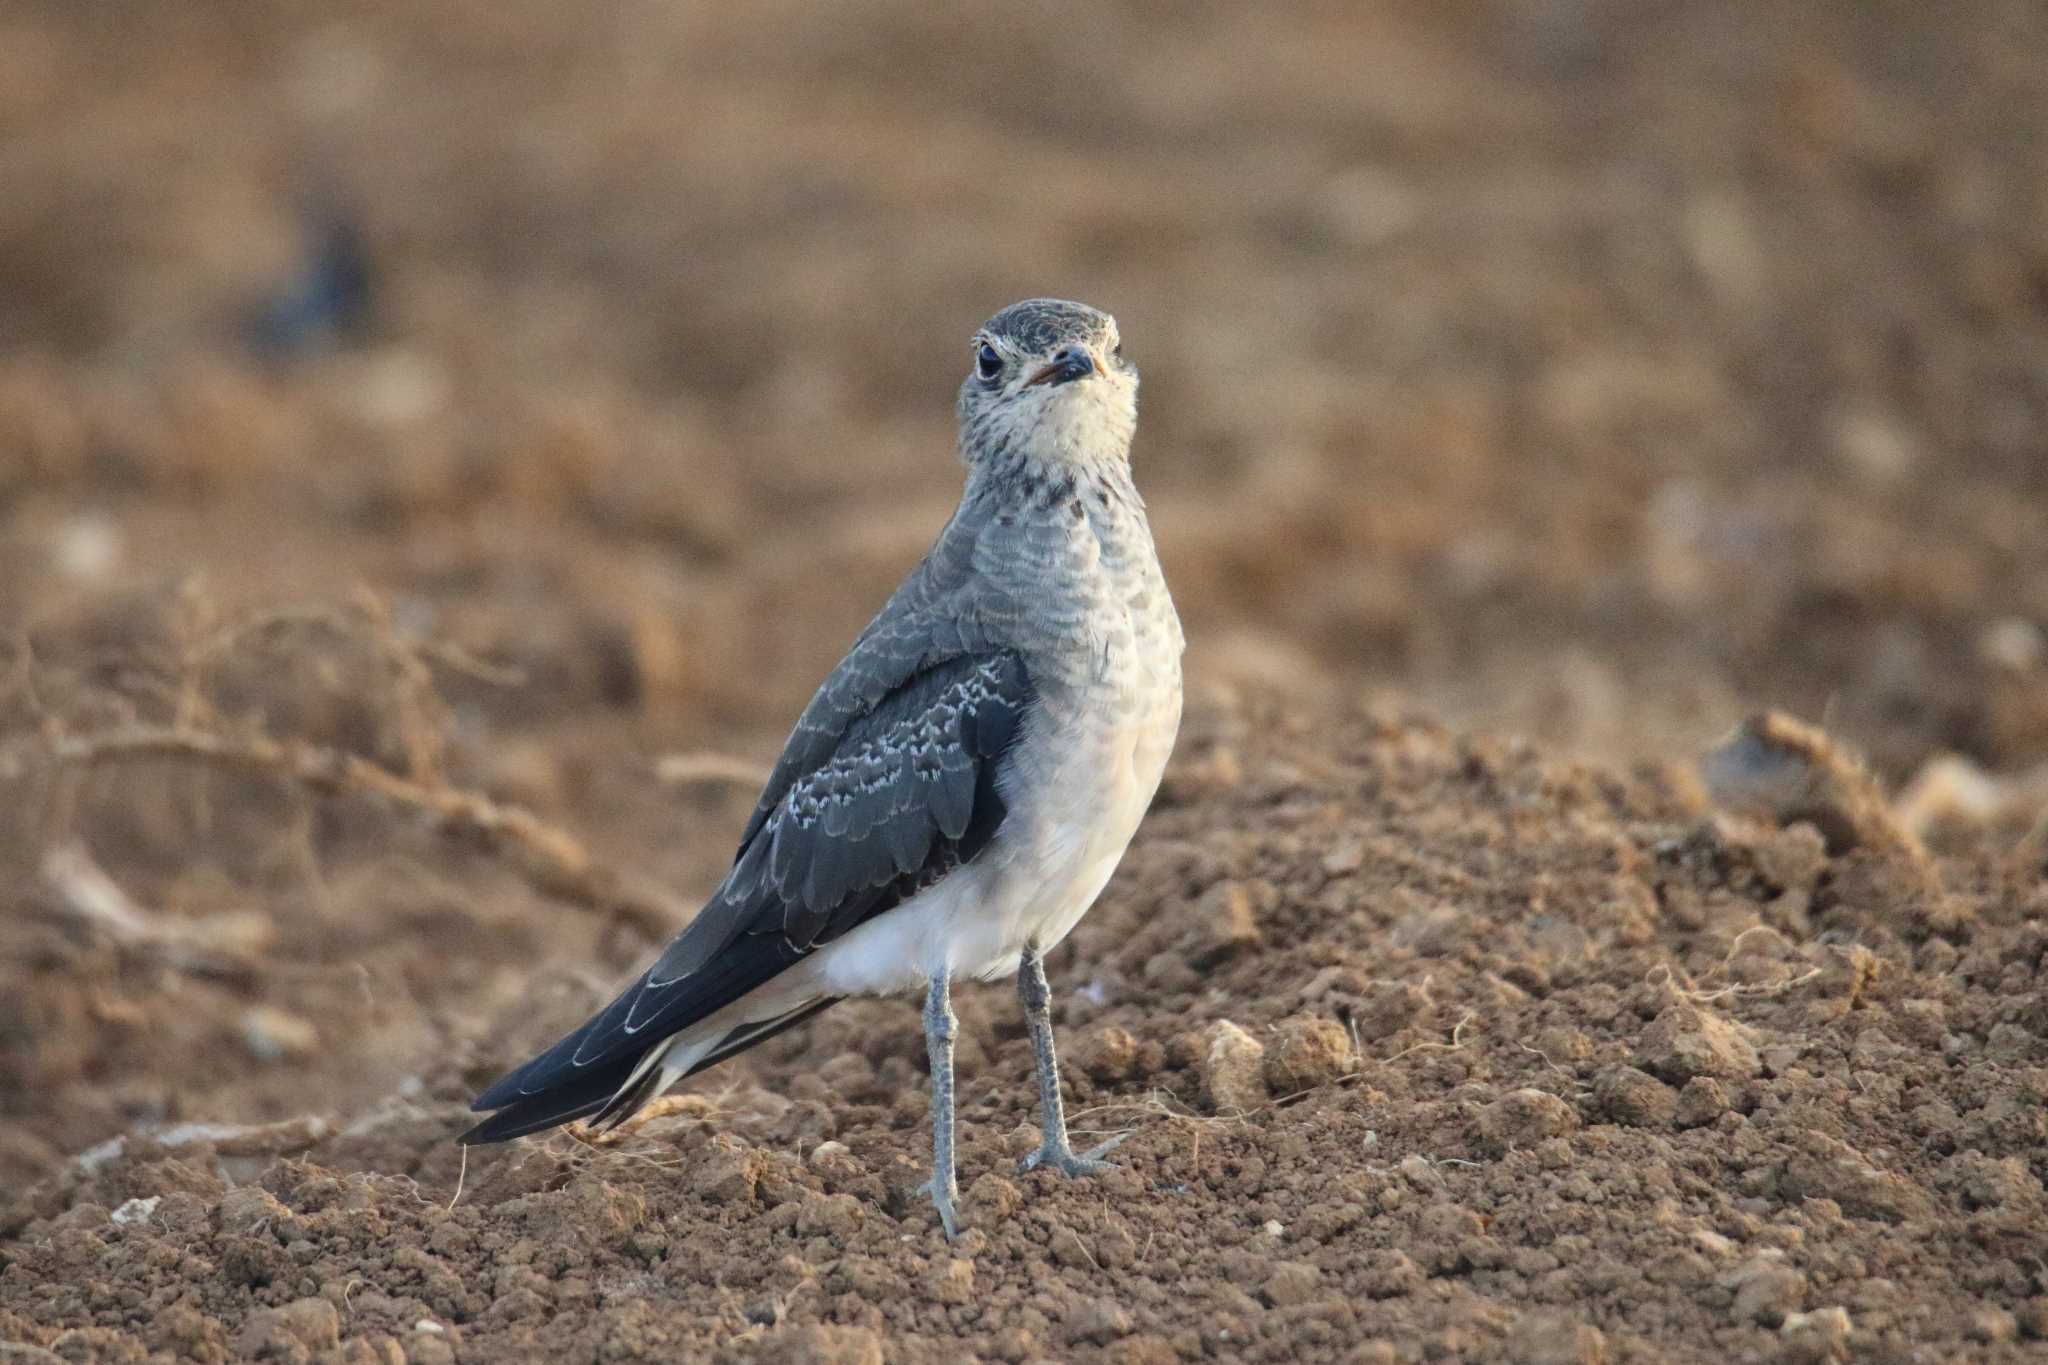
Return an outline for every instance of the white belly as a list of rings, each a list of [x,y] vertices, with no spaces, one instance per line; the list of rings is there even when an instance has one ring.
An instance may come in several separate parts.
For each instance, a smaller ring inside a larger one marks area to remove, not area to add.
[[[1172,714],[1092,724],[1047,725],[1040,711],[1021,739],[1003,791],[1010,806],[1001,830],[982,856],[921,894],[827,945],[788,974],[802,974],[818,994],[888,994],[921,988],[934,973],[990,979],[1014,972],[1027,943],[1044,952],[1063,940],[1099,896],[1125,851],[1158,786],[1178,719],[1177,696]]]

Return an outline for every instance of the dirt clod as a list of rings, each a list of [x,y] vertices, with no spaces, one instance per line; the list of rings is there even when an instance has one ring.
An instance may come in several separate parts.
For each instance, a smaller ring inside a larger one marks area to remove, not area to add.
[[[1682,1086],[1699,1076],[1731,1081],[1755,1076],[1762,1065],[1756,1047],[1739,1026],[1710,1009],[1682,1002],[1667,1006],[1643,1032],[1637,1047],[1637,1065],[1671,1085]]]
[[[1730,1311],[1738,1321],[1750,1321],[1776,1328],[1803,1304],[1807,1288],[1805,1276],[1776,1256],[1760,1256],[1744,1262],[1723,1279],[1723,1285],[1735,1291]]]
[[[1566,1315],[1551,1313],[1534,1313],[1523,1316],[1515,1325],[1508,1355],[1515,1365],[1603,1365],[1609,1359],[1605,1335],[1596,1327]]]
[[[1480,1116],[1480,1128],[1491,1148],[1498,1152],[1535,1147],[1548,1139],[1560,1138],[1577,1130],[1580,1122],[1577,1111],[1563,1099],[1542,1090],[1523,1088],[1511,1092],[1483,1109]]]
[[[1075,1063],[1082,1072],[1097,1082],[1111,1084],[1131,1079],[1139,1070],[1141,1050],[1137,1040],[1129,1031],[1112,1026],[1095,1030],[1086,1037],[1076,1052]]]
[[[1820,1365],[1848,1358],[1853,1321],[1847,1310],[1839,1306],[1830,1306],[1807,1312],[1794,1311],[1787,1314],[1780,1328],[1783,1344],[1778,1357],[1788,1365]]]
[[[1260,1290],[1261,1296],[1269,1306],[1280,1308],[1290,1307],[1305,1303],[1316,1297],[1321,1289],[1323,1280],[1320,1270],[1314,1265],[1304,1262],[1295,1261],[1278,1263],[1267,1276]]]
[[[970,1260],[957,1258],[945,1258],[933,1266],[925,1285],[926,1291],[934,1302],[951,1305],[965,1304],[973,1298],[975,1283],[974,1263]]]
[[[1238,881],[1222,881],[1210,887],[1194,906],[1193,934],[1188,956],[1189,964],[1197,970],[1206,970],[1259,943],[1260,933],[1254,914],[1254,897],[1250,888]]]
[[[235,1342],[236,1351],[248,1359],[288,1361],[305,1361],[313,1354],[338,1346],[340,1339],[340,1318],[334,1304],[319,1298],[301,1298],[279,1307],[260,1310],[249,1316]]]
[[[1617,1066],[1602,1071],[1595,1079],[1593,1099],[1596,1111],[1600,1116],[1615,1122],[1640,1127],[1660,1127],[1672,1121],[1680,1106],[1680,1094],[1655,1077],[1635,1067]]]
[[[1270,1097],[1264,1073],[1265,1047],[1239,1026],[1226,1019],[1213,1025],[1207,1034],[1202,1066],[1202,1083],[1211,1107],[1219,1113],[1247,1113],[1264,1105]]]
[[[1673,1117],[1680,1128],[1696,1128],[1712,1123],[1730,1109],[1730,1097],[1720,1081],[1710,1076],[1694,1076],[1678,1094]]]
[[[1299,1015],[1288,1018],[1279,1025],[1263,1059],[1263,1077],[1271,1094],[1282,1096],[1296,1094],[1342,1078],[1355,1070],[1355,1058],[1348,1032],[1334,1019],[1312,1015]]]

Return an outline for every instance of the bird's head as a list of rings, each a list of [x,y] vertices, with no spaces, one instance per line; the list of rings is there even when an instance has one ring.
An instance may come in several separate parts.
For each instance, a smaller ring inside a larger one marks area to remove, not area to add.
[[[1048,466],[1100,467],[1127,462],[1136,420],[1137,369],[1123,357],[1118,325],[1112,316],[1084,304],[1054,299],[1034,299],[1013,304],[994,315],[976,332],[958,403],[962,457],[971,466],[1022,461]]]

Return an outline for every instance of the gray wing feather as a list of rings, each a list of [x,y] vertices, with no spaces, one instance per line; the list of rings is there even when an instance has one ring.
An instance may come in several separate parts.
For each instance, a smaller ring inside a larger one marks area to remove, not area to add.
[[[864,895],[902,878],[928,873],[940,847],[966,844],[975,824],[1000,815],[1001,799],[993,795],[994,766],[1015,733],[1032,692],[1020,660],[1012,653],[963,656],[923,667],[873,706],[847,720],[833,752],[786,786],[741,850],[724,885],[653,967],[649,984],[660,986],[699,971],[739,935],[776,929],[799,951],[844,930],[841,918],[865,904]]]

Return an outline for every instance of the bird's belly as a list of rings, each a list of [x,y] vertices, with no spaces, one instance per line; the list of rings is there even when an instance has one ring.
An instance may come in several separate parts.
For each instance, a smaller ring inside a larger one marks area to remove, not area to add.
[[[1043,952],[1063,940],[1100,894],[1127,847],[1158,785],[1174,727],[1123,725],[1046,727],[1024,738],[1005,822],[984,854],[905,903],[865,923],[821,950],[805,964],[821,994],[891,994],[921,988],[933,973],[989,979],[1015,972],[1027,942]]]

